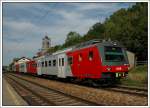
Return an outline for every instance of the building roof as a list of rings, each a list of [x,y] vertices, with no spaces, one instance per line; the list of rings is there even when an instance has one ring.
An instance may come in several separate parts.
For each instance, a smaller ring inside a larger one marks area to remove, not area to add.
[[[15,63],[18,63],[16,64],[21,63],[28,61],[32,60],[31,59],[26,57],[22,57],[18,59]]]

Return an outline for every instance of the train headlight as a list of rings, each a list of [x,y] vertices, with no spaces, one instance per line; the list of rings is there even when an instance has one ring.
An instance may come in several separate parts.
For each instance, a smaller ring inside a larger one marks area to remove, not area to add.
[[[109,67],[107,67],[107,70],[110,71],[112,69]]]
[[[118,71],[121,71],[123,69],[120,67],[116,67],[117,72]]]

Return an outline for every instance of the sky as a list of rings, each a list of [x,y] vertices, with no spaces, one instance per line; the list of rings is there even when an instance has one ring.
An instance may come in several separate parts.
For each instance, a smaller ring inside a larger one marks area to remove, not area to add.
[[[70,31],[74,31],[77,32],[82,35],[86,34],[92,25],[98,22],[104,23],[105,19],[107,18],[111,15],[116,11],[122,8],[126,8],[131,7],[131,6],[136,3],[14,3],[10,2],[8,3],[3,3],[2,10],[3,8],[3,16],[2,14],[3,22],[3,26],[2,24],[3,30],[3,65],[7,65],[11,63],[12,59],[16,57],[21,57],[25,56],[31,58],[36,54],[42,46],[42,39],[47,33],[48,37],[50,37],[52,42],[52,46],[60,44],[62,44],[65,42],[66,36]]]

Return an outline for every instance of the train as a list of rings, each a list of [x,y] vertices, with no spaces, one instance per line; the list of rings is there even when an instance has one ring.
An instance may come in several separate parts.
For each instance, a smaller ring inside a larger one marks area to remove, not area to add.
[[[93,40],[85,42],[79,44],[72,47],[66,48],[62,50],[57,51],[50,54],[46,54],[24,62],[20,63],[15,63],[12,68],[13,71],[17,73],[24,73],[35,74],[39,76],[43,75],[52,76],[63,79],[77,80],[77,79],[81,81],[89,81],[93,83],[94,84],[109,83],[109,84],[116,81],[126,77],[128,74],[129,69],[129,65],[128,58],[126,52],[126,48],[118,42],[116,41],[96,40]]]

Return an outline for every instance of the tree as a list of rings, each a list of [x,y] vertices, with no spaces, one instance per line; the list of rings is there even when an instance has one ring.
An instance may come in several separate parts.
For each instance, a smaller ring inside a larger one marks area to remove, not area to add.
[[[81,42],[81,37],[79,33],[71,31],[71,33],[70,31],[67,35],[67,37],[63,46],[68,47],[76,44],[80,42]]]
[[[144,2],[146,3],[137,3],[130,8],[126,9],[121,9],[115,12],[108,18],[102,23],[98,22],[92,26],[84,36],[81,36],[79,33],[72,31],[67,34],[67,37],[64,44],[59,46],[59,48],[56,47],[51,49],[51,50],[55,51],[60,48],[60,49],[65,48],[70,46],[75,45],[81,42],[87,41],[93,39],[107,39],[111,38],[112,40],[116,40],[121,42],[127,49],[135,53],[138,58],[138,60],[147,60],[148,58],[148,16],[148,3]]]
[[[147,60],[148,58],[148,18],[148,3],[136,3],[136,5],[134,5],[130,8],[126,9],[121,9],[113,13],[110,17],[105,20],[103,24],[99,23],[94,24],[92,27],[83,38],[83,40],[90,40],[96,38],[101,38],[106,39],[110,38],[113,40],[117,40],[121,42],[127,49],[135,53],[138,58],[138,60]]]
[[[84,35],[83,40],[88,41],[86,40],[97,39],[103,39],[104,37],[104,32],[105,28],[104,30],[104,25],[98,22],[99,23],[94,24],[89,30],[85,36]]]
[[[62,49],[61,46],[62,45],[57,45],[53,47],[50,47],[47,52],[50,53],[52,53],[58,50]]]

